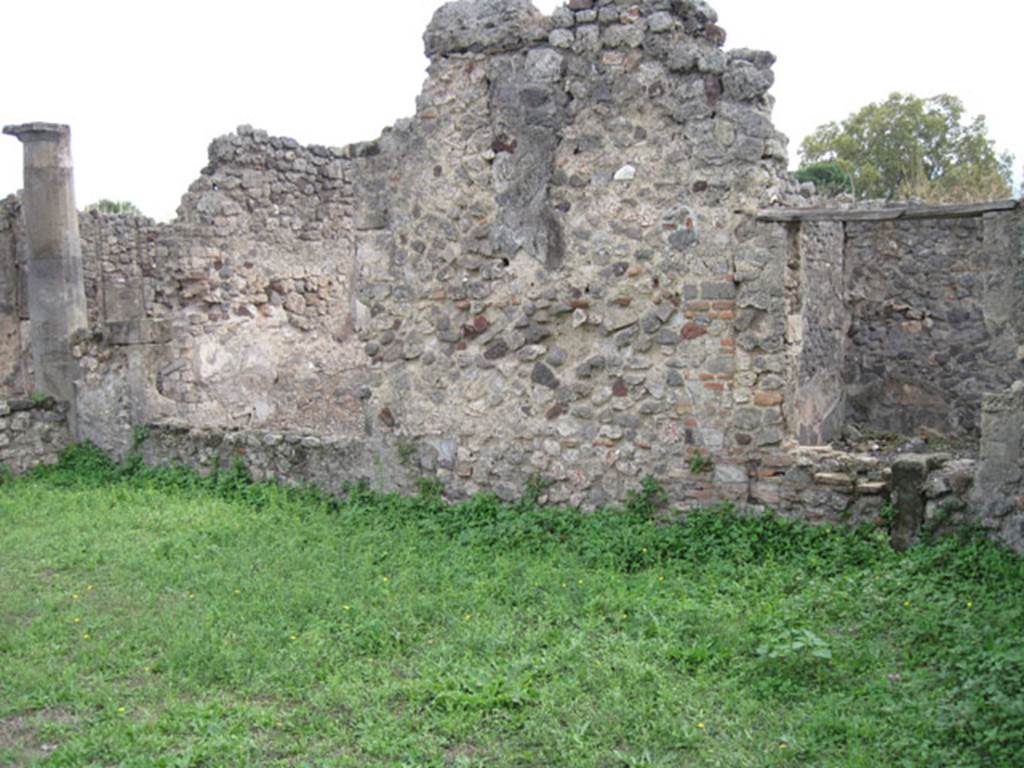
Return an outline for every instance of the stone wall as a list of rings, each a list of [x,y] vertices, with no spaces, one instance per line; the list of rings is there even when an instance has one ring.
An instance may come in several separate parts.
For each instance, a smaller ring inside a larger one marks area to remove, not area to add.
[[[39,464],[47,464],[55,462],[60,454],[71,442],[67,424],[67,407],[50,400],[38,401],[28,400],[0,401],[0,465],[17,474]]]
[[[972,507],[981,523],[987,528],[997,531],[1002,539],[1018,550],[1024,550],[1024,381],[1018,381],[1005,391],[988,395],[984,398],[982,412],[982,439],[978,469],[972,501]]]
[[[1024,373],[1017,349],[1021,343],[1019,309],[1024,283],[1024,264],[1010,237],[1024,214],[1018,211],[945,219],[928,218],[877,222],[847,222],[846,227],[846,284],[852,319],[844,373],[849,390],[849,418],[860,425],[910,435],[923,428],[951,434],[979,433],[982,394],[1002,390]]]
[[[90,437],[103,446],[122,453],[129,441],[129,422],[181,421],[230,429],[243,425],[315,428],[325,433],[351,431],[355,396],[347,373],[361,362],[361,353],[352,337],[351,283],[354,267],[351,228],[351,183],[345,179],[350,160],[342,150],[300,146],[295,142],[243,127],[237,134],[216,140],[210,147],[210,163],[185,196],[176,221],[164,226],[139,217],[84,214],[81,225],[91,318],[97,322],[97,336],[76,350],[83,373],[78,395]]]
[[[20,227],[20,207],[16,198],[12,196],[0,201],[0,399],[29,395],[30,389],[31,367],[29,349],[28,316],[23,265],[23,254],[19,254],[17,232]]]
[[[999,385],[1016,359],[1024,319],[1020,212],[936,222],[778,221],[763,210],[807,204],[786,169],[785,139],[771,125],[772,54],[724,48],[725,32],[704,2],[576,0],[545,18],[526,0],[462,0],[439,9],[425,36],[430,72],[413,117],[399,122],[377,140],[341,149],[304,145],[245,127],[212,143],[207,165],[168,225],[136,217],[83,214],[80,221],[91,334],[76,339],[75,434],[121,455],[135,447],[143,426],[145,458],[201,467],[243,459],[258,476],[312,482],[333,490],[349,479],[407,491],[421,475],[440,478],[453,498],[488,489],[512,499],[535,477],[549,481],[547,500],[590,507],[620,500],[648,474],[657,477],[682,508],[724,500],[813,520],[874,520],[890,498],[892,456],[880,450],[822,448],[841,435],[847,417],[881,428],[970,429],[983,388]],[[20,259],[14,201],[0,213],[0,329],[21,329],[17,278],[5,276]],[[24,365],[4,361],[0,380],[26,380]],[[964,494],[959,479],[949,491],[936,480],[932,502]],[[927,465],[939,473],[952,459]]]
[[[784,142],[770,123],[771,54],[721,50],[724,34],[703,3],[608,3],[539,17],[528,2],[453,4],[438,12],[426,36],[430,73],[415,118],[382,137],[377,155],[357,162],[357,199],[370,205],[370,216],[357,216],[357,299],[365,320],[357,327],[371,363],[365,404],[369,429],[394,441],[454,445],[457,484],[468,490],[503,485],[519,488],[534,474],[553,479],[552,498],[591,505],[619,498],[647,471],[659,475],[680,499],[702,499],[712,491],[741,497],[746,491],[745,453],[782,442],[782,393],[763,394],[761,384],[783,368],[781,335],[760,305],[782,299],[782,278],[755,258],[747,259],[742,286],[736,279],[745,248],[759,249],[751,214],[793,188],[785,170]],[[715,457],[716,473],[695,478],[688,465],[697,450]],[[745,406],[746,419],[735,421],[735,405]]]
[[[787,236],[787,348],[791,357],[789,365],[788,417],[791,433],[802,445],[825,445],[841,435],[846,415],[846,388],[842,379],[843,366],[846,359],[851,320],[844,269],[845,232],[841,222],[808,222],[801,226],[789,225]]]

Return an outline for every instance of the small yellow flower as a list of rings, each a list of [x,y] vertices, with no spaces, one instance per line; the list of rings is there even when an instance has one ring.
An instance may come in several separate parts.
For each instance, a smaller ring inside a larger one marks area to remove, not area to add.
[[[584,581],[581,579],[579,580],[578,581],[578,585],[583,585]]]
[[[84,633],[82,637],[84,641],[85,640],[89,640],[90,638],[90,634],[88,633]]]
[[[86,590],[87,591],[93,591],[94,588],[93,585],[87,585]]]
[[[642,553],[646,554],[647,552],[648,554],[648,550],[645,546],[643,549],[642,547]]]
[[[663,576],[659,576],[659,582],[663,582],[665,581],[665,577]]]
[[[464,615],[464,620],[468,621],[471,620],[473,614],[467,613]]]
[[[973,609],[973,601],[968,601],[967,604],[967,608],[971,609],[972,607]]]
[[[779,750],[784,750],[788,748],[788,746],[785,742],[781,742],[779,745]]]
[[[151,667],[147,666],[145,667],[144,668],[144,672],[148,674],[148,673],[152,672]]]
[[[911,606],[911,602],[908,600],[909,601],[904,601],[903,606],[908,608]]]
[[[79,624],[81,621],[82,620],[78,617],[76,617],[72,620],[75,624]]]
[[[383,576],[382,579],[385,582],[389,582],[390,580],[388,576]]]
[[[290,640],[294,642],[295,641],[297,641],[298,637],[299,636],[292,634],[294,635],[290,635]]]
[[[126,712],[126,708],[122,706],[117,708],[118,715],[119,714],[123,714]]]
[[[187,595],[188,598],[191,599],[195,598],[195,593],[189,592]]]
[[[350,606],[346,604],[342,606],[343,611],[345,611],[347,612],[351,610],[351,606]]]
[[[236,595],[236,596],[241,594],[241,590],[239,589],[235,589],[234,591],[234,595]]]
[[[80,596],[78,595],[80,594],[72,594],[72,599],[74,600],[78,600]]]
[[[705,730],[705,723],[703,722],[698,722],[696,727],[701,730]]]

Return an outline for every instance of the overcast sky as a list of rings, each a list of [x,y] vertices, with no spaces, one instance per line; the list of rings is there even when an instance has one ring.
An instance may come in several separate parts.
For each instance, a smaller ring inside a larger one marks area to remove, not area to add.
[[[204,165],[209,141],[245,123],[309,143],[336,145],[375,138],[385,126],[414,112],[414,100],[426,75],[421,36],[439,0],[292,0],[288,2],[189,0],[161,3],[115,0],[52,0],[5,3],[0,39],[6,67],[0,94],[0,125],[40,120],[71,124],[79,207],[104,197],[134,201],[148,216],[171,219],[182,195]],[[842,119],[863,105],[899,90],[925,96],[946,92],[961,96],[970,112],[985,114],[998,147],[1014,152],[1018,170],[1024,162],[1024,100],[1019,95],[1024,4],[1016,0],[857,0],[717,0],[714,4],[729,35],[727,47],[762,47],[778,54],[775,122],[789,137],[792,162],[801,139],[821,123]],[[0,197],[21,187],[21,147],[15,139],[3,136],[0,140]],[[549,13],[561,0],[534,0],[538,8]]]

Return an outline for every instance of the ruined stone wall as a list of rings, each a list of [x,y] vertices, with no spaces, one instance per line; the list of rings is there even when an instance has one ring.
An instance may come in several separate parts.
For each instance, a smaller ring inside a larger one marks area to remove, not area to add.
[[[152,305],[152,288],[159,269],[156,261],[155,244],[162,227],[151,220],[140,216],[106,214],[95,211],[88,211],[80,215],[79,226],[83,249],[83,268],[89,320],[90,324],[133,321],[149,316],[148,307]],[[149,287],[150,297],[145,295]]]
[[[846,280],[852,323],[845,364],[850,419],[860,425],[911,435],[924,428],[948,434],[979,433],[982,394],[1002,390],[1024,373],[1017,351],[1022,340],[1018,308],[1024,281],[1020,249],[1010,242],[1022,216],[1020,210],[960,218],[846,223]]]
[[[414,117],[381,139],[378,155],[358,161],[357,198],[373,215],[357,217],[357,296],[366,319],[358,329],[372,363],[366,403],[370,428],[394,441],[432,445],[455,485],[467,492],[494,486],[515,493],[534,474],[553,480],[552,499],[591,505],[619,498],[648,471],[662,478],[680,500],[747,494],[746,453],[783,442],[782,394],[761,392],[785,366],[781,327],[768,314],[783,298],[782,274],[766,268],[750,213],[787,192],[784,145],[770,121],[771,54],[720,49],[724,34],[706,5],[691,3],[575,3],[545,20],[526,2],[452,4],[439,11],[426,36],[431,72]],[[690,471],[690,459],[697,450],[714,457],[715,471],[704,476]]]
[[[28,313],[25,295],[24,254],[19,252],[20,206],[14,195],[0,201],[0,398],[10,398],[28,395],[30,390],[30,356],[28,346],[29,335],[27,327]]]
[[[71,442],[67,421],[67,406],[50,400],[37,402],[32,400],[0,400],[0,466],[16,473],[20,473],[36,465],[54,463],[60,454]]]
[[[1020,212],[935,221],[781,223],[761,215],[765,209],[803,203],[786,168],[785,140],[771,124],[772,54],[723,48],[725,33],[707,4],[688,0],[576,0],[545,18],[526,0],[463,0],[440,8],[424,38],[431,68],[415,113],[373,141],[341,149],[307,146],[246,127],[211,144],[209,162],[169,225],[138,217],[83,214],[80,225],[91,333],[76,340],[75,434],[121,455],[137,447],[153,462],[181,461],[197,468],[243,460],[258,477],[311,482],[336,491],[346,481],[365,480],[380,488],[409,490],[423,475],[440,478],[452,498],[487,489],[511,500],[534,478],[546,480],[546,500],[590,507],[620,500],[648,474],[657,478],[680,508],[726,500],[810,520],[875,520],[890,497],[889,456],[881,448],[827,449],[849,418],[884,429],[969,429],[976,424],[982,390],[1002,385],[1024,337],[1024,240]],[[914,487],[924,517],[967,494],[967,465],[932,457]],[[17,280],[2,270],[20,259],[14,203],[0,210],[0,328],[21,328]],[[24,367],[4,361],[0,378],[25,380]]]
[[[184,198],[176,221],[163,226],[138,217],[83,214],[81,228],[91,319],[99,323],[96,338],[76,348],[82,370],[79,398],[87,435],[105,447],[121,452],[127,448],[132,423],[170,421],[225,428],[274,426],[348,432],[354,412],[352,383],[346,375],[362,355],[351,338],[353,322],[350,285],[354,268],[351,228],[351,184],[345,177],[350,160],[339,150],[300,145],[245,128],[210,145],[210,164]]]
[[[846,415],[846,390],[842,378],[851,323],[851,314],[847,300],[844,270],[844,228],[842,222],[808,222],[801,225],[787,225],[787,347],[790,357],[789,365],[788,414],[791,433],[802,445],[826,445],[841,435]]]
[[[982,410],[982,441],[972,503],[977,518],[988,528],[997,531],[1002,539],[1018,550],[1024,550],[1024,381],[1019,381],[1006,390],[988,395],[984,398]]]

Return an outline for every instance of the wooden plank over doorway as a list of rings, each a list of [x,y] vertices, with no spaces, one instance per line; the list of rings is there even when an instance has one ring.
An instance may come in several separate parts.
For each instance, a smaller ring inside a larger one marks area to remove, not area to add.
[[[970,204],[938,205],[903,205],[871,209],[851,209],[817,207],[799,208],[783,207],[759,210],[757,217],[759,221],[781,223],[811,221],[886,221],[904,219],[940,219],[963,218],[981,216],[988,213],[1014,210],[1022,204],[1017,199]]]

